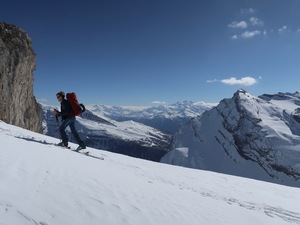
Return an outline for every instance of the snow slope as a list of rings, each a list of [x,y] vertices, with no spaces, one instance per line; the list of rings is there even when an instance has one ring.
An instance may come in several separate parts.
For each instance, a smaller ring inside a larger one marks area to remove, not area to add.
[[[0,121],[0,225],[97,225],[101,224],[110,225],[164,225],[168,224],[177,225],[197,225],[201,224],[220,225],[228,224],[232,225],[269,224],[275,225],[300,224],[300,189],[205,171],[191,169],[152,162],[89,148],[90,153],[104,156],[104,160],[99,160],[45,143],[57,143],[56,139],[6,124]]]
[[[200,117],[195,118],[176,133],[173,139],[172,150],[162,158],[162,162],[194,168],[203,169],[262,180],[271,182],[300,187],[300,124],[295,118],[295,113],[300,105],[300,93],[279,93],[275,95],[265,95],[257,97],[248,93],[243,90],[238,90],[232,98],[222,100],[218,106],[206,112]]]

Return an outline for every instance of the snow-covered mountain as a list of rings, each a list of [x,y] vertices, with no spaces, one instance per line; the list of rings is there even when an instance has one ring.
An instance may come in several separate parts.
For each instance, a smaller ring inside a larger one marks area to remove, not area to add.
[[[103,116],[101,117],[94,114],[88,110],[82,114],[82,117],[77,117],[77,122],[76,126],[80,136],[84,139],[87,146],[111,151],[149,160],[159,161],[161,158],[170,148],[171,136],[151,127],[132,121],[125,121],[119,122]],[[44,134],[54,137],[59,137],[57,130],[58,125],[53,114],[53,107],[42,105],[44,116],[43,127],[44,125]],[[72,135],[69,135],[72,141]]]
[[[192,118],[201,115],[205,111],[210,109],[217,104],[212,103],[198,102],[184,101],[169,105],[145,106],[117,106],[95,105],[86,107],[93,113],[101,117],[107,117],[117,121],[124,121],[131,120],[142,123],[144,124],[169,133],[173,133]]]
[[[161,161],[167,163],[188,167],[208,170],[257,179],[283,184],[300,187],[300,120],[297,114],[300,103],[300,93],[280,93],[273,95],[264,95],[256,97],[242,90],[238,90],[232,98],[222,100],[218,106],[202,114],[202,116],[192,119],[189,123],[181,128],[174,136],[171,151],[164,156]]]
[[[97,225],[101,224],[110,225],[184,225],[214,224],[221,225],[242,225],[264,224],[281,225],[300,224],[300,189],[205,171],[190,169],[152,162],[100,150],[88,148],[91,153],[103,156],[103,161],[48,144],[57,142],[57,139],[32,132],[0,122],[0,225]]]

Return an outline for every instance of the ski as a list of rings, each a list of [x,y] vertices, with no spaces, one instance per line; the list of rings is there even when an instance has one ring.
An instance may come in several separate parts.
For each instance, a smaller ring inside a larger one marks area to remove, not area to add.
[[[71,146],[66,147],[55,145],[56,146],[61,147],[63,149],[71,150],[73,152],[79,153],[86,156],[101,160],[104,160],[104,157],[91,154],[89,151],[82,151],[85,149],[77,150],[76,149],[69,147]]]
[[[85,152],[81,150],[79,151],[73,150],[73,151],[87,156],[90,157],[102,160],[104,160],[104,157],[95,155],[92,154],[88,151]]]

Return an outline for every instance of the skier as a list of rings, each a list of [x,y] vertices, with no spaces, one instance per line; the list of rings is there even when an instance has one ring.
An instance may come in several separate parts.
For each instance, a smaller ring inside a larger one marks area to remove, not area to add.
[[[70,104],[65,98],[65,94],[62,90],[56,94],[56,96],[58,100],[61,104],[61,109],[60,113],[57,109],[54,109],[54,113],[56,117],[61,116],[62,118],[62,122],[60,126],[59,127],[59,131],[61,136],[62,142],[61,142],[57,145],[60,146],[68,148],[68,137],[65,131],[65,129],[69,126],[72,133],[74,137],[79,145],[76,151],[78,151],[86,148],[85,144],[81,139],[75,127],[75,120],[76,120],[75,116],[71,116],[72,110],[72,108]]]

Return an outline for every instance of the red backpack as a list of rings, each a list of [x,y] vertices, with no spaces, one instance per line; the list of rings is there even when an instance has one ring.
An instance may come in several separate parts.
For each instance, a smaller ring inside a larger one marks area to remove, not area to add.
[[[76,94],[73,91],[72,93],[68,93],[66,94],[66,98],[69,103],[71,106],[73,110],[72,111],[71,116],[78,116],[85,111],[85,106],[83,104],[79,104],[77,98]]]

